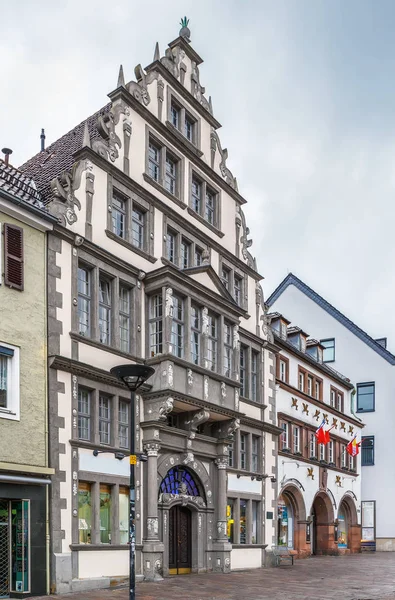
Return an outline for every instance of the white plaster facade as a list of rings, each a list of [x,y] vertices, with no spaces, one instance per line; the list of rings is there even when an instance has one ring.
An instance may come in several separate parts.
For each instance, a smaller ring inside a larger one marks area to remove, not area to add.
[[[395,408],[393,400],[395,356],[384,348],[310,288],[293,275],[289,275],[280,285],[270,298],[271,310],[282,312],[308,331],[312,331],[318,340],[335,339],[335,361],[329,364],[335,369],[347,374],[355,385],[366,382],[374,383],[375,391],[375,402],[374,411],[357,411],[357,397],[354,398],[353,409],[356,417],[363,419],[365,426],[362,433],[364,437],[374,436],[374,465],[362,466],[362,502],[375,502],[375,511],[374,522],[366,522],[365,526],[375,524],[375,534],[373,538],[377,550],[395,550],[395,520],[391,518],[395,487],[395,477],[392,463],[391,424],[395,422]],[[366,540],[368,549],[372,537]],[[363,540],[369,536],[362,535]]]
[[[279,431],[275,424],[274,350],[267,330],[261,278],[248,248],[251,244],[242,208],[245,202],[226,163],[227,151],[222,149],[216,131],[220,126],[200,85],[198,67],[202,61],[183,34],[170,44],[163,57],[156,48],[154,62],[144,70],[136,66],[138,81],[126,83],[121,69],[116,90],[109,94],[112,103],[72,131],[47,150],[46,169],[55,179],[48,194],[49,208],[61,220],[49,242],[49,281],[51,286],[49,329],[51,462],[58,472],[52,487],[52,589],[61,592],[110,585],[112,579],[128,575],[127,546],[119,525],[120,500],[118,496],[128,483],[128,464],[110,455],[116,451],[129,452],[120,442],[118,406],[128,401],[128,391],[108,371],[117,364],[147,361],[156,371],[142,391],[135,408],[137,450],[148,452],[148,464],[136,464],[136,524],[137,576],[152,579],[173,570],[171,550],[175,514],[188,520],[190,555],[184,557],[186,568],[198,572],[262,566],[275,537],[274,515],[276,500],[276,448]],[[191,475],[199,492],[167,493],[165,478],[171,468]],[[130,294],[128,347],[121,350],[119,322],[119,285],[126,286]],[[214,196],[214,218],[208,217],[207,209],[198,215],[191,200],[193,177],[202,184],[202,206]],[[170,103],[194,122],[192,140],[187,140],[185,131],[171,123]],[[192,306],[199,306],[198,356],[192,360],[190,323]],[[152,303],[154,297],[161,297],[159,341],[152,347]],[[104,444],[101,431],[103,398],[110,400],[111,439]],[[116,195],[125,203],[125,234],[113,222]],[[99,509],[111,497],[111,530],[104,543],[102,535],[104,517]],[[103,322],[101,277],[110,284],[110,316]],[[160,162],[157,180],[149,163],[149,144],[159,148]],[[181,297],[182,313],[179,338],[174,334],[174,305]],[[168,187],[165,155],[175,162],[175,189]],[[235,508],[233,539],[228,538],[227,497]],[[21,168],[41,176],[40,155]],[[181,243],[184,239],[190,244],[187,264],[181,264]],[[86,330],[81,329],[83,298],[89,302]],[[135,208],[142,215],[141,239],[136,237]],[[83,268],[87,282],[85,297],[77,282]],[[169,252],[170,232],[177,236],[175,256]],[[247,368],[241,374],[240,355],[244,351]],[[82,519],[82,500],[92,511]],[[83,401],[89,408],[88,422],[81,408]],[[94,457],[91,452],[96,448],[109,453]],[[182,513],[181,501],[190,514]],[[230,279],[224,284],[225,268]],[[209,362],[215,354],[215,366]],[[89,423],[82,433],[82,423]]]

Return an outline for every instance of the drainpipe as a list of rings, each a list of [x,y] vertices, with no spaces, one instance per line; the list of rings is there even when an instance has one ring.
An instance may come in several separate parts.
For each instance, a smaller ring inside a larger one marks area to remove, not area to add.
[[[356,413],[355,412],[355,406],[354,401],[355,403],[355,397],[356,391],[355,387],[354,387],[351,393],[351,401],[350,406],[351,412],[354,418],[360,422],[362,423],[362,419],[358,417]]]
[[[49,467],[49,444],[48,440],[49,434],[49,418],[48,414],[49,410],[49,393],[48,370],[48,317],[47,308],[48,310],[47,289],[47,257],[48,233],[44,233],[44,250],[45,260],[44,264],[45,290],[44,315],[46,327],[46,333],[44,345],[45,368],[46,372],[45,383],[45,453],[47,465]],[[50,593],[50,534],[49,511],[49,503],[50,499],[49,494],[49,486],[47,486],[46,493],[46,592],[48,596]]]

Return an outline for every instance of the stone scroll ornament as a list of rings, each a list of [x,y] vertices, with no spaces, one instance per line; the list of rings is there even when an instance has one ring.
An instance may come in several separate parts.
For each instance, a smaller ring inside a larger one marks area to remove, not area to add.
[[[87,170],[91,163],[86,160],[81,160],[73,165],[72,170],[65,171],[56,178],[51,181],[51,186],[53,201],[49,206],[51,214],[58,218],[63,225],[72,225],[78,220],[76,209],[81,210],[81,204],[74,193],[79,189],[83,172]]]
[[[122,147],[121,140],[115,132],[115,128],[119,121],[122,113],[128,118],[130,115],[130,110],[123,102],[113,105],[110,111],[104,115],[99,116],[96,126],[100,138],[92,141],[92,149],[107,160],[114,162],[119,156],[118,148]]]
[[[236,191],[238,191],[237,181],[230,170],[227,166],[226,163],[228,156],[228,151],[225,147],[223,150],[218,134],[212,126],[211,131],[211,150],[214,157],[217,148],[221,158],[219,166],[222,177],[225,179],[226,183]]]

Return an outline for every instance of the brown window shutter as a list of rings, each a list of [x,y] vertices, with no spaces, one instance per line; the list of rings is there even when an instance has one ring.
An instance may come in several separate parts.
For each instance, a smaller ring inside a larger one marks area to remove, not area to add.
[[[17,226],[9,224],[4,224],[4,231],[5,265],[5,285],[22,291],[24,287],[24,270],[23,265],[24,259],[23,236],[23,229]]]

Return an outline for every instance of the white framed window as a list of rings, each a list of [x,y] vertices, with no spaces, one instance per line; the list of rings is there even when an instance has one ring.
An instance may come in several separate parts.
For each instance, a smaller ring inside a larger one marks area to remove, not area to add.
[[[224,325],[224,336],[223,334],[224,342],[224,354],[223,358],[224,362],[223,367],[223,372],[226,377],[230,378],[232,375],[232,327],[229,323],[225,322]]]
[[[129,409],[130,403],[120,399],[118,410],[118,432],[119,446],[122,448],[129,448]]]
[[[310,396],[312,396],[313,388],[313,378],[310,376],[308,376],[307,383],[307,394]]]
[[[79,334],[85,336],[89,337],[91,330],[91,272],[84,266],[78,266],[78,322],[79,320],[78,330]]]
[[[150,300],[149,325],[150,352],[151,358],[163,352],[163,305],[162,294],[158,294],[151,297]]]
[[[90,391],[79,387],[78,394],[78,431],[79,439],[84,440],[91,441],[91,395]]]
[[[317,458],[317,439],[315,433],[310,433],[310,458]]]
[[[199,365],[201,356],[201,338],[202,328],[201,309],[195,304],[191,304],[191,319],[190,323],[191,329],[191,360],[194,364]]]
[[[119,290],[119,320],[120,342],[120,346],[122,351],[126,352],[130,352],[130,335],[131,331],[130,324],[130,309],[131,305],[130,298],[130,289],[120,283]]]
[[[101,444],[110,444],[111,440],[111,399],[103,395],[99,395],[99,438]]]
[[[111,281],[100,275],[99,280],[99,342],[106,344],[110,344],[111,340],[111,304],[112,306]]]
[[[300,451],[300,429],[298,426],[294,426],[293,429],[293,452],[295,453],[299,453]]]
[[[330,403],[331,407],[336,407],[336,391],[332,389],[331,388],[330,397]]]
[[[304,392],[305,381],[305,377],[304,373],[300,372],[299,373],[299,390],[303,392]]]
[[[346,459],[347,455],[346,450],[346,446],[343,445],[341,448],[341,467],[344,468],[346,467]]]
[[[181,358],[184,354],[184,303],[183,299],[179,297],[174,295],[173,298],[173,316],[171,330],[171,339],[172,353],[176,356]]]
[[[281,425],[282,430],[283,428],[283,432],[281,435],[281,448],[284,449],[288,449],[289,447],[288,438],[289,440],[288,431],[288,423],[284,422]]]
[[[354,458],[356,457],[349,455],[349,469],[353,470],[355,468],[355,464],[353,463],[355,463]]]
[[[279,366],[280,376],[280,380],[284,382],[286,382],[286,376],[287,366],[285,361],[281,360],[280,361]]]
[[[0,418],[4,418],[12,420],[20,420],[20,352],[19,348],[0,341]]]
[[[316,399],[320,399],[321,393],[321,383],[319,380],[315,380],[315,397]]]
[[[213,371],[217,370],[218,341],[218,320],[216,316],[209,312],[208,317],[208,337],[207,341],[206,368],[207,368]]]
[[[330,441],[328,447],[328,462],[330,463],[334,463],[334,442],[332,441]]]
[[[323,444],[319,444],[320,451],[319,449],[320,457],[321,462],[326,460],[325,445]]]

